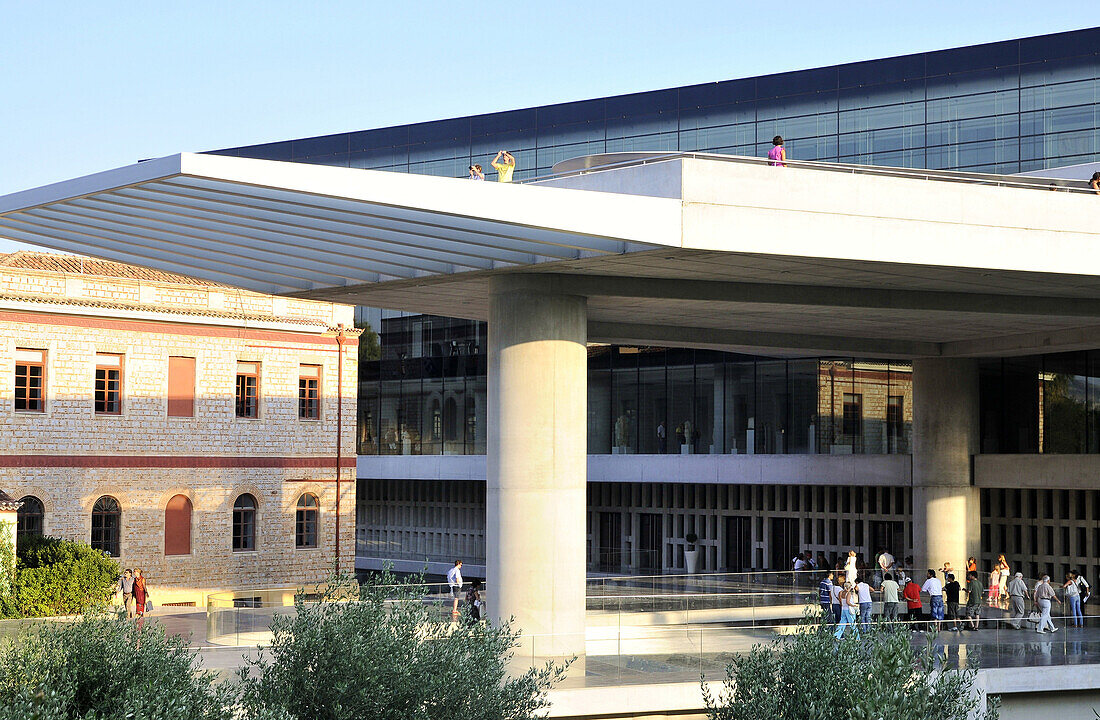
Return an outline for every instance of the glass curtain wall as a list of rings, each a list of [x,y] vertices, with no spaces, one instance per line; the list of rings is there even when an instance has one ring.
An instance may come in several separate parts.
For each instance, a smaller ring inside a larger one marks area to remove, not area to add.
[[[1075,454],[1100,452],[1100,351],[1081,351],[1038,356],[983,360],[980,365],[981,395],[981,452],[986,453],[1034,453]]]
[[[790,158],[880,165],[1011,173],[1100,160],[1100,29],[1090,29],[963,48],[475,116],[221,150],[220,154],[466,178],[468,164],[481,163],[491,181],[496,175],[488,164],[499,150],[510,150],[517,158],[516,181],[547,174],[556,162],[588,154],[625,151],[696,151],[761,156],[768,151],[773,135],[783,135]]]
[[[702,350],[598,345],[589,348],[587,450],[592,454],[793,454],[907,453],[911,445],[911,367],[907,364],[832,358],[774,359]],[[359,454],[481,454],[485,452],[486,359],[484,353],[484,324],[420,316],[382,318],[382,358],[360,364]]]

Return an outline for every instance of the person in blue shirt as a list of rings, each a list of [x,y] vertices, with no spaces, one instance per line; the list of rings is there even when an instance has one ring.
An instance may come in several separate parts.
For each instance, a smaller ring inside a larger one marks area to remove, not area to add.
[[[832,601],[833,572],[829,570],[819,584],[819,601],[826,618],[832,618],[832,609],[831,605]]]

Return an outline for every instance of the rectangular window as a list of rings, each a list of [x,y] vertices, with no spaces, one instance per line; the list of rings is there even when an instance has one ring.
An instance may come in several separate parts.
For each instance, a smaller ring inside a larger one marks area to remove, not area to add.
[[[45,408],[44,384],[45,380],[45,359],[46,351],[17,348],[16,353],[15,378],[15,407],[16,411],[37,412],[44,412]]]
[[[173,356],[168,358],[168,402],[167,415],[174,417],[194,417],[195,374],[196,362],[194,357],[179,357]]]
[[[258,418],[258,385],[260,364],[252,362],[238,362],[237,366],[236,387],[236,416],[240,418]]]
[[[96,414],[121,414],[122,384],[122,355],[114,354],[96,353],[94,406]]]
[[[852,393],[844,393],[843,398],[843,416],[842,431],[844,435],[855,437],[860,437],[862,434],[862,394]]]
[[[299,377],[298,414],[300,419],[313,420],[320,420],[320,390],[321,366],[302,364],[300,368]]]

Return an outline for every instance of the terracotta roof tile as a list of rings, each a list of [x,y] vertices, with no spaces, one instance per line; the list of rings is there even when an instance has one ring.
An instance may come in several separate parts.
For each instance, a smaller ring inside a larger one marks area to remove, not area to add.
[[[64,255],[23,250],[0,255],[0,268],[6,268],[59,272],[82,275],[143,280],[211,287],[227,287],[221,284],[124,263],[83,257],[74,255]]]
[[[17,510],[22,503],[5,492],[0,489],[0,511],[6,511]]]
[[[243,313],[228,311],[212,310],[200,307],[193,308],[182,306],[151,305],[131,302],[111,301],[43,295],[26,295],[14,293],[0,292],[0,301],[9,301],[96,308],[108,310],[123,310],[161,313],[173,315],[206,317],[271,322],[299,325],[306,327],[328,327],[327,323],[318,319]]]

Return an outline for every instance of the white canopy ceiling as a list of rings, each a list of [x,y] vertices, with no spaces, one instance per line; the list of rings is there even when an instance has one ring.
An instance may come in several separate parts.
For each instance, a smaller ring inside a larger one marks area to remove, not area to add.
[[[678,202],[620,195],[603,197],[582,191],[482,183],[436,177],[197,154],[179,154],[18,193],[0,198],[0,235],[44,247],[155,267],[269,293],[288,293],[532,265],[544,262],[621,254],[632,248],[680,242]]]

